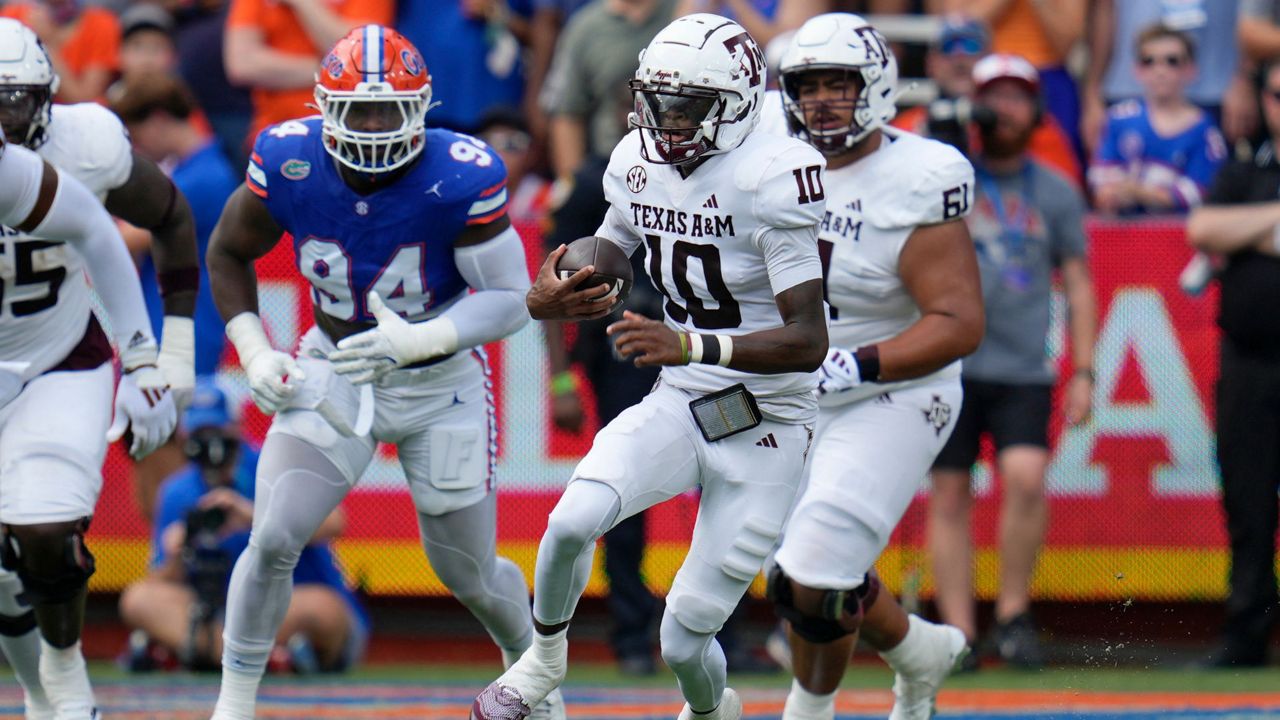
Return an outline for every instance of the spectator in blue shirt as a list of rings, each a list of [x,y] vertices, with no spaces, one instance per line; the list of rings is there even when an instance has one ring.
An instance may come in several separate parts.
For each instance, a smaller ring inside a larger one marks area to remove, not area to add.
[[[238,424],[231,416],[225,394],[208,378],[199,380],[182,421],[188,465],[161,484],[152,541],[152,555],[149,576],[126,588],[119,603],[124,623],[193,668],[217,667],[222,651],[222,616],[232,566],[249,543],[258,450],[241,442]],[[346,584],[328,542],[340,534],[346,521],[339,507],[324,522],[303,552],[293,575],[294,593],[276,641],[296,671],[342,671],[361,659],[368,637],[368,616]],[[132,648],[143,648],[148,643],[131,641]]]
[[[440,104],[427,114],[427,125],[469,132],[478,124],[485,112],[496,106],[521,106],[524,90],[524,76],[521,59],[523,43],[527,41],[533,0],[415,0],[398,4],[396,28],[421,51],[433,80],[432,99]]]
[[[1226,142],[1208,113],[1189,101],[1185,91],[1196,76],[1195,46],[1189,35],[1158,23],[1140,32],[1135,45],[1136,64],[1135,73],[1144,90],[1143,98],[1117,103],[1109,112],[1097,154],[1088,174],[1098,210],[1121,214],[1185,212],[1201,204],[1204,193],[1226,158]]]
[[[181,80],[169,75],[153,75],[125,82],[111,108],[119,115],[129,131],[135,150],[168,170],[175,184],[189,202],[195,219],[200,260],[200,288],[195,316],[196,370],[198,376],[212,375],[216,369],[225,344],[224,326],[213,302],[207,272],[203,260],[209,237],[227,199],[240,182],[239,176],[222,153],[216,140],[196,124],[197,108],[190,93]],[[148,256],[142,260],[141,275],[154,332],[161,332],[162,310],[152,259]]]

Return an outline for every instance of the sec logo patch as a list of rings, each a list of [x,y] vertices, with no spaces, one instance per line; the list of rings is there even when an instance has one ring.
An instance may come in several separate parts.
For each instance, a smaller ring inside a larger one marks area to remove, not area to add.
[[[637,165],[632,167],[627,174],[627,185],[629,190],[634,193],[639,193],[644,189],[647,183],[647,174],[645,170],[642,166]]]

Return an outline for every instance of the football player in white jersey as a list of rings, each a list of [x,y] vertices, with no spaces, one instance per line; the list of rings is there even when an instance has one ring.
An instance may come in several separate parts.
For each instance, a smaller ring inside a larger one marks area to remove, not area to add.
[[[772,95],[765,109],[769,129],[803,138],[826,157],[825,190],[828,208],[818,231],[830,321],[831,346],[820,373],[818,427],[805,488],[789,522],[769,577],[769,593],[780,615],[789,621],[794,682],[783,713],[784,720],[830,720],[834,715],[834,697],[859,632],[896,671],[893,720],[931,717],[937,688],[966,649],[961,631],[907,615],[889,592],[883,592],[871,569],[952,430],[961,399],[960,358],[977,348],[985,324],[976,255],[963,218],[971,205],[974,172],[969,162],[950,146],[889,127],[897,91],[897,62],[881,34],[857,15],[834,13],[814,17],[799,29],[781,59],[781,102]]]
[[[136,435],[153,439],[169,436],[177,419],[162,372],[156,368],[158,356],[136,271],[115,225],[88,189],[68,174],[61,174],[30,150],[7,143],[0,130],[0,223],[5,229],[6,249],[14,233],[21,233],[31,251],[16,258],[4,278],[7,285],[0,316],[0,493],[4,497],[0,520],[6,528],[0,555],[11,572],[0,575],[0,635],[11,660],[23,652],[14,666],[25,692],[26,718],[87,719],[97,715],[79,640],[86,583],[95,566],[82,538],[100,485],[114,382],[111,345],[87,306],[82,308],[75,334],[68,339],[57,324],[29,326],[24,320],[34,303],[44,305],[47,292],[57,304],[59,286],[85,282],[81,277],[67,278],[58,261],[65,243],[83,259],[114,332],[124,373],[119,393],[127,421]],[[45,501],[30,507],[34,515],[6,515],[6,508],[23,507],[33,495]]]
[[[185,199],[153,163],[133,156],[121,122],[110,111],[93,103],[53,106],[58,80],[43,46],[32,31],[13,19],[0,19],[0,122],[10,141],[36,151],[43,159],[84,184],[110,212],[154,233],[154,249],[165,306],[164,342],[159,354],[156,386],[139,388],[132,380],[120,383],[115,402],[115,419],[106,433],[96,430],[96,411],[79,416],[82,422],[62,426],[58,439],[76,471],[53,483],[41,468],[6,461],[0,472],[0,523],[5,524],[6,547],[13,549],[0,572],[0,645],[27,690],[30,705],[39,706],[38,696],[48,694],[64,717],[86,717],[92,704],[87,681],[42,693],[37,684],[41,637],[60,653],[78,648],[86,581],[93,567],[86,549],[76,569],[67,568],[93,513],[101,486],[99,468],[106,442],[131,435],[129,453],[140,459],[168,440],[177,415],[163,384],[186,391],[194,384],[193,312],[198,281],[197,255],[193,220]],[[0,343],[17,356],[90,368],[110,359],[110,347],[90,312],[90,288],[84,280],[87,259],[56,235],[37,240],[21,228],[0,227],[0,252],[12,259],[4,271],[5,304]],[[47,458],[46,438],[7,433],[1,452],[24,458]],[[17,598],[24,589],[31,608]],[[67,380],[66,396],[78,394]]]
[[[620,353],[642,366],[664,366],[654,391],[601,429],[552,513],[537,556],[533,611],[536,634],[533,648],[475,699],[471,716],[479,720],[515,720],[523,717],[566,676],[567,626],[589,577],[596,540],[620,520],[702,485],[701,505],[687,557],[674,579],[660,629],[661,655],[676,675],[686,702],[680,718],[740,718],[742,702],[726,685],[725,658],[714,637],[762,567],[779,534],[797,490],[816,412],[815,373],[828,347],[815,233],[825,207],[821,188],[822,156],[803,142],[755,131],[765,86],[764,58],[757,44],[737,23],[714,14],[694,14],[674,20],[647,45],[634,80],[633,130],[615,148],[603,182],[610,209],[597,233],[631,254],[643,245],[650,277],[665,299],[665,323],[628,312],[608,329]],[[560,281],[553,271],[565,248],[550,254],[525,301],[536,319],[576,320],[609,312],[608,303],[593,302],[607,287],[575,290],[592,267]]]

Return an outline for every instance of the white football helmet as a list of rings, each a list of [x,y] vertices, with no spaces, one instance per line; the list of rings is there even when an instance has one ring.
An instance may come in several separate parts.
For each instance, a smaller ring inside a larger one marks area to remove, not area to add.
[[[701,13],[680,17],[661,30],[640,55],[640,65],[631,84],[636,107],[629,117],[629,125],[642,129],[642,156],[651,163],[684,164],[706,155],[725,152],[737,147],[757,125],[765,86],[765,59],[756,41],[737,23],[718,15]]]
[[[51,115],[52,100],[59,88],[59,77],[54,71],[44,46],[35,33],[19,21],[9,18],[0,18],[0,124],[12,141],[35,149],[45,141],[47,128]]]
[[[875,130],[889,123],[896,114],[898,66],[894,55],[883,35],[860,16],[846,13],[828,13],[811,18],[798,30],[780,62],[781,88],[789,125],[793,135],[805,140],[825,155],[840,154]],[[799,95],[799,79],[808,71],[840,70],[857,74],[857,96],[838,101],[821,101],[828,105],[852,105],[853,115],[850,124],[835,128],[812,129],[807,126]]]

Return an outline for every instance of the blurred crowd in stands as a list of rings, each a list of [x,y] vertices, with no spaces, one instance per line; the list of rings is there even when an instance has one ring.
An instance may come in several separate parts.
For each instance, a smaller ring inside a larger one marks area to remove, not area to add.
[[[924,132],[982,120],[972,113],[973,65],[988,53],[1021,55],[1038,70],[1043,111],[1032,154],[1088,191],[1093,210],[1114,215],[1185,212],[1199,202],[1217,168],[1235,150],[1258,138],[1257,67],[1280,51],[1280,3],[1264,0],[1155,0],[1146,3],[1103,0],[396,0],[14,0],[0,3],[0,14],[18,18],[35,29],[51,51],[61,78],[59,102],[99,101],[133,114],[132,125],[149,124],[153,115],[179,120],[216,142],[233,169],[241,167],[254,133],[269,124],[310,113],[314,75],[322,52],[353,25],[371,22],[393,25],[421,49],[435,83],[429,124],[481,135],[511,160],[516,220],[540,221],[564,201],[584,163],[607,154],[626,128],[626,86],[640,50],[673,16],[709,10],[734,17],[776,56],[794,29],[816,13],[847,10],[876,18],[896,45],[905,76],[919,79],[904,94],[898,126]],[[156,75],[177,78],[181,108],[157,104],[149,80]],[[152,148],[177,166],[190,149]]]

